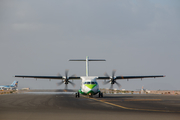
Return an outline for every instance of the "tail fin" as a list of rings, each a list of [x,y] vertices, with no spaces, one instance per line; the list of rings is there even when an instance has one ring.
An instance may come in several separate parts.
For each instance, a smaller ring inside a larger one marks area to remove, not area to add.
[[[19,86],[18,85],[18,81],[14,81],[11,85],[13,85],[15,87]]]

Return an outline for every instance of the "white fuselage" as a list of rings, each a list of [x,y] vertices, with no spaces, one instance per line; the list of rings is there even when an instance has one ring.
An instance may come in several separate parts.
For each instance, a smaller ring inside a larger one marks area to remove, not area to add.
[[[97,77],[95,76],[90,76],[86,77],[88,76],[84,76],[80,78],[82,79],[82,81],[81,85],[81,89],[78,91],[82,94],[89,95],[90,94],[94,95],[100,92],[99,90],[99,86],[96,80]]]

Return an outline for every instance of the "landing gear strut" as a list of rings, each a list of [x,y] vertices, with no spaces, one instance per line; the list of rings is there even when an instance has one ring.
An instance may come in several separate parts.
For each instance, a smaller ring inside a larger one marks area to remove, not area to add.
[[[103,93],[101,92],[99,92],[99,97],[103,97]]]
[[[76,98],[79,98],[80,96],[79,92],[78,91],[75,95]]]

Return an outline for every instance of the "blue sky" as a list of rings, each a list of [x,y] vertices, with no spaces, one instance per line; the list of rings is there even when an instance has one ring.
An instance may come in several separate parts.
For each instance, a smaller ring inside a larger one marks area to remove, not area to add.
[[[104,76],[104,72],[111,74],[113,68],[117,70],[116,75],[167,75],[163,78],[138,80],[131,80],[127,82],[126,80],[119,80],[122,86],[121,89],[140,89],[144,84],[144,88],[151,89],[172,89],[170,90],[180,89],[179,85],[180,57],[179,53],[180,49],[180,41],[179,37],[180,31],[180,17],[179,8],[180,2],[177,0],[161,0],[157,1],[149,0],[138,0],[134,1],[126,0],[118,0],[110,1],[106,0],[92,1],[85,1],[81,0],[75,1],[71,0],[67,1],[61,1],[55,0],[51,1],[41,0],[36,1],[34,0],[16,0],[10,1],[2,0],[0,3],[0,13],[1,17],[0,24],[0,53],[1,57],[0,64],[0,84],[2,85],[11,83],[15,80],[19,80],[19,88],[25,87],[29,87],[33,89],[39,88],[44,89],[51,89],[64,88],[64,85],[60,86],[56,86],[57,80],[51,81],[45,80],[41,80],[14,78],[13,75],[56,75],[59,73],[64,76],[64,70],[69,69],[69,75],[75,74],[79,76],[85,75],[85,63],[81,62],[69,62],[68,59],[84,58],[88,56],[91,58],[102,58],[108,60],[105,62],[94,62],[90,63],[90,75],[100,76]],[[103,88],[109,88],[109,85],[102,86],[102,81],[99,81],[100,87]],[[76,88],[79,88],[80,81],[76,81]]]

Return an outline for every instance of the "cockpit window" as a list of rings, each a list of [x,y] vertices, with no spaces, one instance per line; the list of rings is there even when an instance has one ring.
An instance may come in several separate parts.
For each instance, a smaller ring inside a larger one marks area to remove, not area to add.
[[[95,84],[95,82],[91,82],[91,84]]]
[[[97,84],[97,82],[84,82],[84,84]]]

